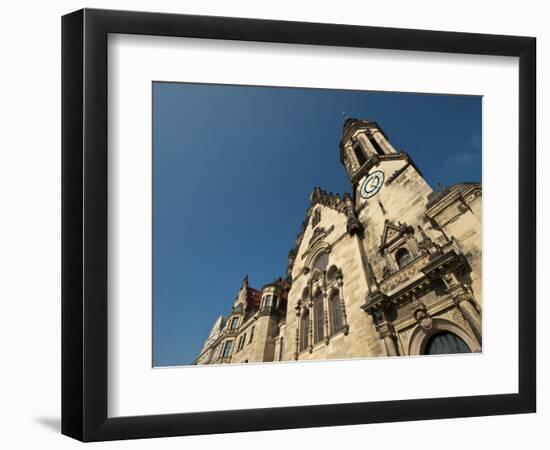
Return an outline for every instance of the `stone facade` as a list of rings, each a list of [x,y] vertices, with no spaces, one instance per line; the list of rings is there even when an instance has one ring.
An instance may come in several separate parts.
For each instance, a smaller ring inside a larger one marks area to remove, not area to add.
[[[404,356],[437,353],[480,352],[482,339],[481,218],[481,183],[465,183],[449,186],[436,192],[426,183],[419,169],[407,153],[395,149],[377,123],[365,120],[346,119],[340,145],[340,158],[350,180],[353,193],[340,195],[325,192],[317,187],[312,192],[305,220],[289,255],[286,275],[258,290],[250,287],[245,277],[229,315],[218,319],[194,364],[236,363],[331,359],[384,356]]]

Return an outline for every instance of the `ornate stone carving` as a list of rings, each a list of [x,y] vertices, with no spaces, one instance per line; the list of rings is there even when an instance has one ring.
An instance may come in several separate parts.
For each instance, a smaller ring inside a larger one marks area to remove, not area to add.
[[[409,344],[411,336],[414,330],[415,329],[411,327],[403,330],[401,330],[397,333],[398,337],[401,342],[403,353],[407,355],[408,353]]]
[[[350,235],[359,234],[357,235],[362,236],[363,232],[363,228],[360,222],[357,217],[356,213],[351,197],[349,193],[345,193],[343,197],[344,207],[344,211],[347,217],[347,230]]]
[[[379,249],[380,254],[384,254],[387,247],[391,246],[397,242],[400,238],[404,238],[410,235],[412,236],[414,233],[414,229],[406,224],[403,224],[399,222],[395,223],[391,222],[386,219],[383,232],[381,237],[381,241]]]
[[[463,315],[458,308],[455,307],[450,310],[448,315],[449,315],[450,320],[460,323],[463,326],[466,322]]]
[[[427,311],[426,307],[423,302],[422,302],[417,299],[413,299],[411,306],[411,312],[420,327],[425,330],[430,330],[433,325],[433,320],[429,315]]]

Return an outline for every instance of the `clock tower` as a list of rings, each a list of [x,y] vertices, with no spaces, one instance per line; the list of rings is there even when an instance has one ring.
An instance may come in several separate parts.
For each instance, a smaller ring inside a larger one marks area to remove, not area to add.
[[[471,337],[470,349],[477,352],[481,347],[481,289],[480,285],[481,261],[481,209],[479,200],[481,189],[479,183],[464,183],[450,186],[439,192],[433,191],[412,159],[405,151],[397,151],[377,122],[347,118],[344,124],[340,148],[340,158],[352,185],[354,213],[363,231],[360,237],[368,289],[362,309],[371,317],[388,355],[421,353],[427,351],[424,346],[429,337],[445,329],[454,334],[452,320],[461,320]],[[409,336],[404,331],[410,322],[418,325],[424,344],[408,342]],[[439,328],[433,328],[437,321]]]
[[[348,118],[344,124],[340,146],[340,160],[344,166],[351,184],[356,215],[364,230],[363,245],[367,260],[370,261],[375,278],[381,278],[385,272],[396,269],[393,255],[382,258],[381,248],[384,240],[394,236],[410,234],[410,256],[417,254],[415,244],[419,229],[431,239],[441,238],[441,231],[433,229],[426,214],[426,206],[433,191],[412,159],[406,152],[396,149],[378,123],[373,121]]]
[[[257,290],[248,286],[248,277],[244,281],[229,316],[218,319],[195,364],[207,364],[328,359],[477,352],[481,351],[482,339],[481,243],[482,217],[481,183],[467,182],[450,185],[434,193],[408,153],[395,148],[377,122],[349,118],[345,120],[340,145],[340,158],[351,183],[352,193],[333,194],[315,186],[298,235],[289,253],[285,276]]]
[[[388,186],[410,167],[414,169],[419,179],[423,181],[426,187],[431,191],[418,169],[407,153],[395,149],[382,129],[376,122],[349,118],[345,120],[340,147],[340,159],[346,170],[352,186],[357,207],[361,207],[366,200],[376,197],[384,186]]]

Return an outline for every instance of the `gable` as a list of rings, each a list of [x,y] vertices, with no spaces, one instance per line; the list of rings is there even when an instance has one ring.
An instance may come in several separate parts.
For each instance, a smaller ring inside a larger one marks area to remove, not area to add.
[[[384,228],[381,239],[380,250],[385,248],[393,243],[406,233],[410,228],[408,225],[399,223],[399,222],[395,223],[385,220]]]
[[[338,236],[347,231],[354,234],[358,229],[358,223],[350,194],[339,195],[324,191],[318,187],[315,187],[310,197],[310,206],[306,212],[306,216],[303,222],[299,233],[291,250],[289,251],[286,275],[287,280],[292,280],[303,266],[303,263],[297,264],[304,256],[304,254],[314,241],[329,239],[328,234],[333,233]],[[295,268],[299,266],[299,270]]]

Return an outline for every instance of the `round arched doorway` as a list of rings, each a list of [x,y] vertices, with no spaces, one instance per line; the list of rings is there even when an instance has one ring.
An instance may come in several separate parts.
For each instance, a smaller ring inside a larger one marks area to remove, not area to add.
[[[428,355],[445,354],[471,353],[471,350],[463,340],[455,334],[447,331],[446,331],[435,334],[431,337],[426,344],[424,354]]]

